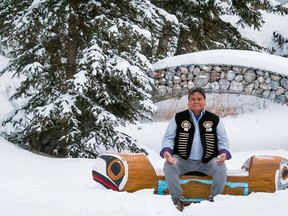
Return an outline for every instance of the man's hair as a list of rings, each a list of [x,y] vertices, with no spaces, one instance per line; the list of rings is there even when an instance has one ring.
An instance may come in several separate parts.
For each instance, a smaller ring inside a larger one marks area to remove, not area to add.
[[[204,89],[203,89],[200,87],[194,87],[190,89],[189,88],[188,95],[188,101],[190,98],[190,96],[197,92],[201,94],[203,94],[201,95],[205,98],[203,99],[206,99],[206,97]]]

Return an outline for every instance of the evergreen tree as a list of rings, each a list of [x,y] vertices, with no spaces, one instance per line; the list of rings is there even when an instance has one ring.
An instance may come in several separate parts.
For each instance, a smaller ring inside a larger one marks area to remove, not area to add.
[[[236,49],[259,50],[264,49],[254,42],[242,36],[236,26],[249,27],[257,29],[262,26],[264,22],[262,17],[261,10],[264,10],[271,13],[287,14],[287,8],[281,7],[281,4],[275,5],[266,0],[196,0],[152,0],[151,2],[172,14],[175,14],[180,23],[180,31],[176,54],[182,54],[211,49]],[[238,20],[235,26],[225,19],[225,15],[234,15]]]
[[[277,55],[288,58],[288,38],[283,36],[284,35],[279,32],[275,31],[273,33],[272,42],[268,49],[271,54]]]
[[[11,99],[18,106],[2,126],[10,126],[14,129],[6,132],[7,138],[20,145],[30,149],[59,156],[80,157],[93,157],[101,151],[125,151],[134,152],[145,151],[137,146],[132,138],[126,134],[117,131],[117,126],[124,125],[128,122],[133,123],[140,118],[148,118],[154,108],[151,98],[151,93],[153,86],[147,75],[151,68],[150,62],[158,56],[166,56],[176,45],[175,37],[179,27],[176,19],[171,19],[166,12],[152,5],[149,1],[112,0],[63,0],[35,1],[31,0],[21,1],[2,0],[0,4],[1,46],[5,48],[4,53],[11,58],[9,65],[0,73],[13,72],[15,76],[25,77],[23,81]],[[169,30],[169,45],[161,43],[161,30]]]

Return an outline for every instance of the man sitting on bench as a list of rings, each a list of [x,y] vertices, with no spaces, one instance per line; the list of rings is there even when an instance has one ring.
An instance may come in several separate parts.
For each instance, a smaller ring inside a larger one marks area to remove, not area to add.
[[[206,200],[213,202],[216,195],[222,193],[224,189],[227,177],[226,171],[227,171],[225,161],[231,158],[229,141],[227,137],[225,128],[218,115],[205,110],[206,104],[206,98],[205,91],[201,88],[197,87],[189,90],[188,93],[188,109],[178,113],[171,119],[168,125],[162,141],[162,149],[160,153],[160,156],[166,159],[164,166],[164,173],[170,195],[174,204],[178,210],[183,211],[184,207],[183,201],[184,203],[183,191],[180,185],[180,181],[179,176],[192,171],[200,172],[213,177],[213,182],[211,186],[211,194]]]

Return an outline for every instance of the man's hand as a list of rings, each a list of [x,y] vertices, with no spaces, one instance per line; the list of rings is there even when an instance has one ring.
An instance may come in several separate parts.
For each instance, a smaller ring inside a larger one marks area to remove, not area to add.
[[[175,158],[174,160],[171,154],[167,151],[166,150],[163,154],[163,155],[167,162],[171,164],[175,164],[176,162]]]
[[[227,158],[226,153],[221,153],[223,154],[218,155],[218,160],[215,161],[220,165],[224,163],[226,159]]]

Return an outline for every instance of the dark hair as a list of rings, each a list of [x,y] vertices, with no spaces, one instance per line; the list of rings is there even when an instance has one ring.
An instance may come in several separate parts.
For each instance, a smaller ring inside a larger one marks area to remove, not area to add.
[[[200,87],[194,87],[190,89],[189,88],[188,95],[188,101],[190,98],[190,96],[197,92],[201,94],[203,94],[201,95],[205,98],[203,99],[206,99],[206,97],[204,89],[203,89]]]

